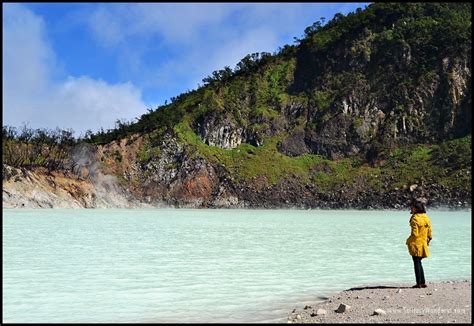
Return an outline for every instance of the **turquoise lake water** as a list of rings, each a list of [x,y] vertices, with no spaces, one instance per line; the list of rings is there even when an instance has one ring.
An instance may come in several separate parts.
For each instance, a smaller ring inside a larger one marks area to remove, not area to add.
[[[389,285],[399,282],[415,283],[413,264],[404,242],[410,233],[409,211],[266,210],[121,209],[71,210],[13,210],[3,209],[3,322],[53,323],[62,322],[271,322],[286,321],[287,315],[294,307],[347,288],[365,285]],[[465,211],[427,211],[433,226],[433,240],[430,244],[431,257],[422,261],[427,282],[448,280],[471,279],[471,210]]]

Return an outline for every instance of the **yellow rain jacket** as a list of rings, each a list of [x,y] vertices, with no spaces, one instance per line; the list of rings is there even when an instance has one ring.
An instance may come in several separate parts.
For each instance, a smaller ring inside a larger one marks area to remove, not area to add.
[[[416,213],[418,214],[413,214],[410,220],[411,234],[406,241],[410,255],[425,258],[429,256],[428,242],[432,239],[432,229],[430,220],[426,214],[427,213]]]

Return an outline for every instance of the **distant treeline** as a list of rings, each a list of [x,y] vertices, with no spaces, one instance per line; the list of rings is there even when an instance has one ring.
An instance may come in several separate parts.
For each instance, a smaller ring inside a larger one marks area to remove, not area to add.
[[[23,127],[17,128],[10,126],[3,126],[2,131],[2,163],[10,166],[30,168],[35,167],[43,167],[49,171],[71,168],[70,161],[70,150],[80,141],[73,136],[74,132],[70,129],[65,130],[60,128],[52,129],[43,128],[37,129],[30,128],[25,125]]]

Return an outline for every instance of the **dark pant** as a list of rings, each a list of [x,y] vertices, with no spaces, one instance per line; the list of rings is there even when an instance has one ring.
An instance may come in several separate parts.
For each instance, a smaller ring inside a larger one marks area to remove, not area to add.
[[[421,263],[422,257],[420,257],[412,256],[414,264],[415,273],[416,279],[416,283],[419,284],[425,284],[425,281],[423,268]]]

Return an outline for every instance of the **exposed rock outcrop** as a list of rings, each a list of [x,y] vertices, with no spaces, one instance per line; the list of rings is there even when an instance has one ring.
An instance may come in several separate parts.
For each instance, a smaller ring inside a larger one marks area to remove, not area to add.
[[[3,208],[120,208],[147,207],[147,205],[140,202],[126,194],[125,190],[119,187],[115,181],[115,177],[98,174],[94,180],[81,178],[75,175],[58,172],[54,172],[48,175],[45,170],[39,169],[32,171],[24,169],[17,169],[7,166],[6,169],[10,170],[10,174],[14,169],[17,176],[3,181]]]

